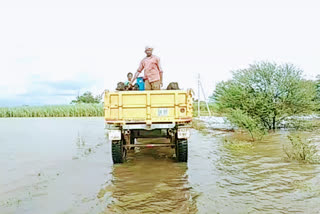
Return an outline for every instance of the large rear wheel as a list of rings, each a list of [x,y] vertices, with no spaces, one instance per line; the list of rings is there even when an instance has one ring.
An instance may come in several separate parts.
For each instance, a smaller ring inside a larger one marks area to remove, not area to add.
[[[180,162],[187,162],[188,158],[188,140],[186,139],[177,139],[176,142],[176,153],[177,161]]]
[[[123,146],[123,141],[121,140],[114,140],[116,141],[112,141],[112,155],[113,163],[115,164],[119,163],[123,163],[125,161],[126,157],[126,150]]]

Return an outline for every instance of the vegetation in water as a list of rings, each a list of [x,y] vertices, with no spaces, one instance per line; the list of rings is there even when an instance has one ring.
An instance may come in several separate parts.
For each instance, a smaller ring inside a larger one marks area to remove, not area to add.
[[[290,146],[284,146],[283,149],[286,155],[289,160],[294,160],[309,163],[320,163],[320,158],[318,154],[317,155],[318,151],[315,145],[309,140],[305,139],[298,135],[289,135],[288,138],[290,142]]]
[[[261,125],[261,124],[257,122],[254,118],[250,117],[248,114],[243,111],[239,109],[235,109],[234,111],[231,111],[229,116],[228,117],[229,121],[233,124],[236,124],[239,128],[244,129],[248,131],[251,137],[252,141],[254,141],[257,139],[261,140],[262,138],[266,133],[265,129]]]
[[[70,103],[74,105],[56,105],[34,106],[30,106],[8,107],[0,107],[0,117],[96,117],[104,115],[103,105],[101,102],[102,94],[97,96],[93,96],[91,92],[85,92],[83,95],[75,97],[77,98]]]
[[[301,70],[290,64],[279,65],[269,62],[261,62],[248,66],[250,68],[238,70],[233,72],[233,78],[225,82],[220,82],[217,86],[215,91],[211,98],[215,100],[218,111],[225,114],[227,118],[237,126],[246,129],[251,133],[256,132],[265,133],[269,130],[274,130],[280,126],[278,125],[289,117],[294,115],[309,114],[313,112],[317,106],[316,97],[316,88],[314,82],[303,79]]]
[[[11,107],[0,107],[0,117],[95,117],[104,115],[103,104],[77,104],[75,105],[61,105],[39,106],[33,106]]]
[[[81,104],[65,105],[57,105],[35,106],[30,106],[8,107],[0,107],[0,117],[97,117],[104,116],[103,104],[95,103],[79,103]],[[201,116],[209,115],[205,103],[201,101]],[[193,113],[196,117],[198,114],[198,105],[195,103],[193,107],[194,109]],[[212,112],[216,111],[214,104],[210,103],[209,107]]]
[[[192,123],[192,128],[193,128],[203,133],[203,134],[207,134],[210,132],[208,132],[209,130],[205,123],[199,120],[193,120]]]
[[[207,127],[205,123],[199,120],[193,120],[192,123],[192,128],[196,129],[200,131],[204,129],[207,129]]]
[[[224,137],[223,142],[224,147],[232,150],[237,150],[248,149],[252,149],[253,147],[253,143],[246,141],[239,140],[233,139],[225,138]]]

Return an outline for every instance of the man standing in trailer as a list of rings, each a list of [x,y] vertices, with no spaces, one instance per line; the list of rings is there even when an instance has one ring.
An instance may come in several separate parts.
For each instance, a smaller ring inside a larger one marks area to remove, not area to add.
[[[153,48],[149,46],[145,47],[145,52],[147,56],[140,62],[140,65],[132,80],[130,81],[130,85],[134,84],[133,83],[142,71],[143,70],[144,70],[144,74],[145,90],[160,90],[160,89],[163,85],[163,72],[160,63],[160,58],[152,54],[153,50]]]

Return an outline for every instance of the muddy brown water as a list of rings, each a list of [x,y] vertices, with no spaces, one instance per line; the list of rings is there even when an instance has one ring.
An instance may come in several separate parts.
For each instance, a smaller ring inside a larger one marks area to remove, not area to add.
[[[286,132],[279,132],[270,135],[261,143],[256,143],[249,147],[233,148],[225,146],[223,139],[235,133],[212,130],[208,132],[193,130],[189,143],[189,160],[187,164],[175,162],[173,149],[164,148],[135,150],[130,152],[126,164],[112,165],[110,144],[106,139],[103,118],[16,118],[14,119],[0,119],[0,213],[192,213],[320,213],[320,166],[286,161],[282,147],[287,143]],[[315,132],[305,134],[314,142],[320,144],[320,135]],[[154,142],[162,139],[150,140]]]

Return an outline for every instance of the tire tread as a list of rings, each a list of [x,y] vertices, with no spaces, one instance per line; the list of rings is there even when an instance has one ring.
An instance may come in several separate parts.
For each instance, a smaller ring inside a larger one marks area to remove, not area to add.
[[[177,140],[176,145],[177,149],[176,150],[176,154],[178,162],[187,162],[188,160],[188,141],[186,140]]]
[[[112,141],[112,155],[113,163],[115,164],[119,163],[123,163],[124,162],[123,157],[122,142],[120,141]]]

